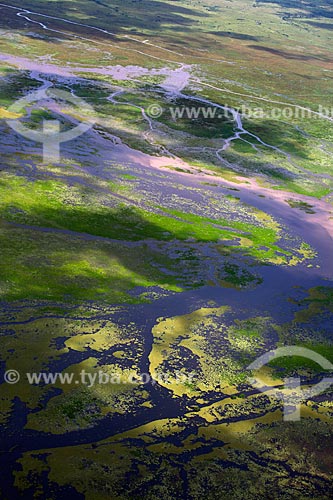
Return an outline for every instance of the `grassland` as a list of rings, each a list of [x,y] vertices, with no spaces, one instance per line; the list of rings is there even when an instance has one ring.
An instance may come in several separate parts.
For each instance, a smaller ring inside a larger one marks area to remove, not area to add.
[[[23,56],[49,57],[51,44],[53,49],[50,61],[60,66],[69,62],[74,66],[103,68],[109,65],[138,65],[148,69],[168,67],[173,70],[185,63],[193,66],[193,74],[188,92],[208,99],[217,104],[249,109],[254,112],[259,106],[265,117],[246,119],[246,129],[273,147],[265,147],[250,136],[243,136],[253,147],[241,141],[233,142],[231,148],[223,154],[224,164],[214,156],[222,140],[232,129],[230,123],[182,120],[171,121],[166,112],[157,122],[154,138],[141,140],[145,125],[138,109],[127,105],[112,105],[103,99],[103,95],[96,93],[96,81],[91,101],[104,113],[113,115],[120,136],[128,143],[145,151],[156,152],[161,145],[190,162],[201,161],[211,168],[227,166],[244,175],[262,177],[274,186],[293,192],[318,197],[326,196],[332,191],[331,150],[329,145],[333,136],[332,122],[313,114],[298,115],[302,106],[317,113],[320,105],[330,113],[333,106],[333,98],[330,75],[332,63],[329,48],[331,35],[327,15],[331,7],[326,1],[318,12],[308,7],[291,9],[282,3],[250,2],[194,2],[178,4],[171,2],[143,0],[140,4],[141,11],[139,16],[136,3],[123,5],[119,2],[67,2],[65,6],[53,1],[46,9],[44,1],[29,2],[31,10],[69,20],[72,25],[53,18],[48,27],[62,33],[43,30],[38,24],[27,25],[15,15],[15,10],[3,8],[3,24],[13,26],[11,36],[4,40],[3,51]],[[121,98],[146,108],[153,103],[168,107],[168,100],[155,93],[152,85],[157,77],[142,77],[141,83],[118,81],[98,73],[93,76],[103,84],[119,84],[127,86],[129,93]],[[291,108],[291,116],[271,119],[272,110],[282,111],[286,106]],[[201,151],[192,150],[199,132],[202,146]],[[316,18],[319,11],[324,18],[319,28]],[[40,23],[42,18],[31,14],[29,18]],[[127,132],[132,128],[136,138]],[[282,154],[271,148],[280,148]],[[11,2],[19,8],[22,4]]]
[[[286,377],[301,377],[303,386],[312,385],[328,373],[306,358],[282,358],[271,362],[259,372],[267,386],[264,394],[255,390],[248,378],[256,374],[247,368],[257,357],[277,347],[298,346],[313,350],[333,362],[331,260],[329,253],[332,194],[333,122],[317,112],[321,108],[333,109],[332,2],[227,0],[51,1],[10,1],[11,7],[0,6],[0,131],[2,140],[0,174],[0,320],[2,351],[0,367],[0,425],[6,452],[0,456],[0,466],[6,478],[0,483],[1,498],[84,498],[88,500],[185,499],[331,499],[333,494],[331,463],[333,405],[331,388],[301,403],[301,422],[283,422],[283,407],[274,390],[283,388]],[[42,83],[80,96],[94,108],[92,129],[76,140],[62,145],[60,162],[41,162],[42,147],[15,134],[5,120],[15,117],[37,130],[43,119],[60,119],[63,124],[85,118],[82,110],[67,108],[62,100],[31,107],[19,117],[9,111],[12,102],[41,87]],[[69,383],[28,383],[27,373],[74,375]],[[215,117],[173,117],[174,107],[217,111]],[[19,370],[22,379],[16,384],[3,384],[4,370]],[[109,383],[82,384],[82,374],[112,377]],[[243,127],[232,118],[218,115],[225,108],[233,108]],[[161,114],[150,116],[151,106],[160,106]]]

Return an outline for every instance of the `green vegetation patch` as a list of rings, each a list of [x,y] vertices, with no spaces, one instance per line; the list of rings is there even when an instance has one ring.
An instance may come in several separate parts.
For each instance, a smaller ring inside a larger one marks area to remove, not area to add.
[[[70,300],[98,300],[111,303],[136,302],[146,300],[133,297],[127,292],[138,286],[148,287],[153,286],[160,286],[172,291],[181,291],[181,286],[177,283],[180,278],[174,270],[172,260],[156,251],[151,250],[144,244],[132,247],[116,242],[96,241],[59,233],[43,232],[3,225],[0,228],[2,244],[2,252],[0,272],[0,296],[3,300],[35,299]],[[169,269],[166,273],[161,269]]]
[[[299,323],[305,323],[316,317],[333,313],[333,287],[327,287],[321,286],[319,287],[314,287],[308,291],[308,297],[301,300],[297,301],[297,303],[300,307],[305,306],[302,310],[295,312],[295,320]]]

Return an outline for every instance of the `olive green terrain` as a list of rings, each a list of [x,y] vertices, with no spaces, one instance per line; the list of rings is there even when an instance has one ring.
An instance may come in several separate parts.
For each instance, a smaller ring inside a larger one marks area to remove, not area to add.
[[[0,394],[2,446],[0,498],[147,499],[330,499],[333,495],[332,468],[332,388],[301,403],[301,420],[284,422],[282,402],[274,396],[287,377],[301,377],[303,386],[311,386],[329,374],[315,362],[298,356],[273,360],[259,372],[267,387],[261,392],[251,386],[249,365],[260,355],[278,347],[293,346],[309,348],[333,363],[331,229],[333,192],[333,9],[331,1],[179,0],[90,0],[10,0],[10,4],[0,4],[0,116],[1,152],[0,175],[0,335],[1,339]],[[37,131],[44,119],[60,119],[63,130],[89,117],[92,127],[86,134],[61,146],[60,161],[42,161],[42,145],[21,137],[6,122],[16,118]],[[94,114],[57,100],[53,108],[33,106],[17,114],[11,107],[15,101],[47,84],[76,95],[92,106]],[[28,383],[27,372],[75,374],[69,383]],[[214,109],[214,117],[173,117],[173,108]],[[98,377],[101,373],[112,377],[112,383],[79,384],[82,371]],[[5,370],[19,370],[22,379],[16,384],[4,384]],[[241,117],[241,131],[233,114],[219,115],[226,108],[251,113]]]

